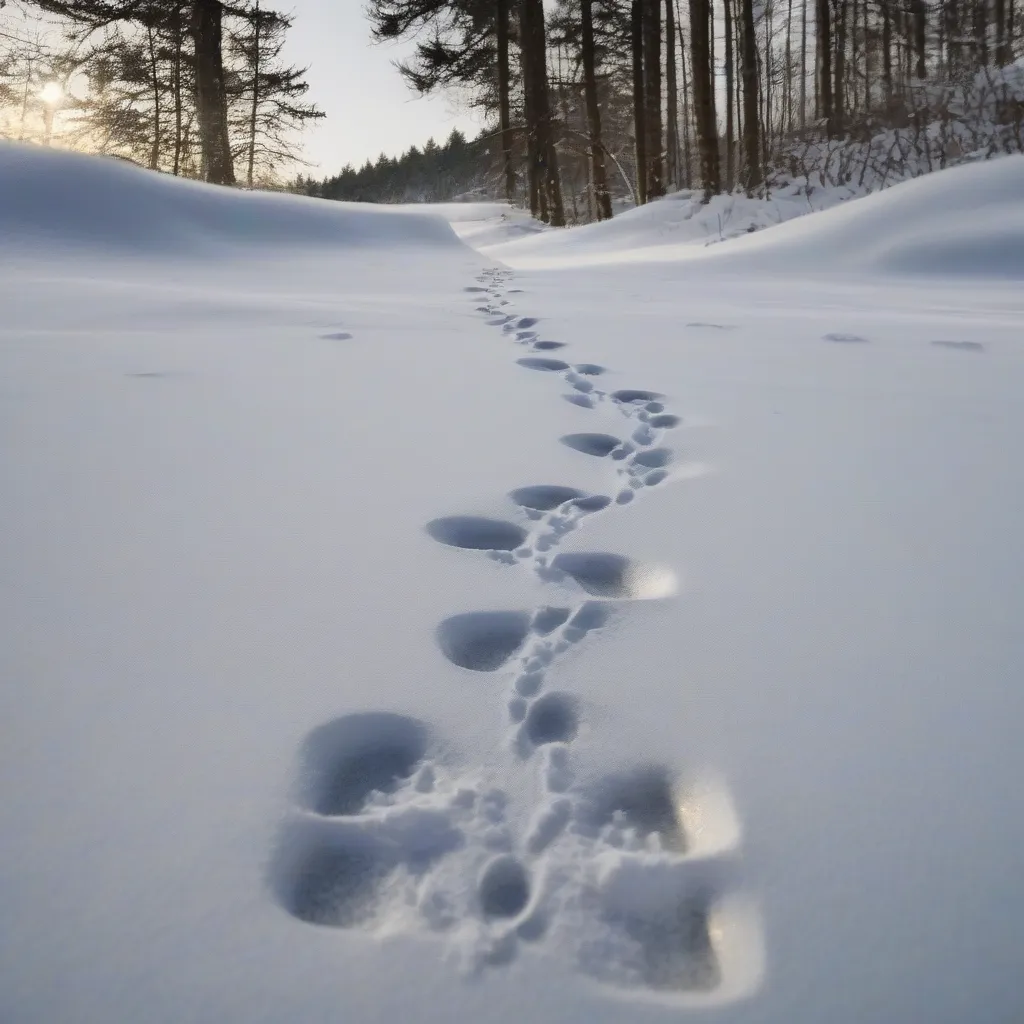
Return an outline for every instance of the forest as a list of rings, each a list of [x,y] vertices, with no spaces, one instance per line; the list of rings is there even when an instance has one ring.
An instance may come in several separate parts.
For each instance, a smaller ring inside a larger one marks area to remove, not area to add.
[[[411,48],[396,69],[415,94],[450,93],[484,125],[474,140],[459,133],[319,179],[302,172],[301,128],[324,114],[306,98],[305,69],[288,65],[281,54],[292,16],[244,0],[21,0],[18,10],[36,17],[0,28],[0,135],[50,142],[54,97],[60,96],[63,145],[129,158],[148,167],[226,185],[283,187],[322,198],[377,202],[441,201],[467,197],[505,199],[553,226],[598,220],[678,190],[695,190],[706,198],[728,191],[761,196],[798,181],[807,190],[843,186],[861,193],[958,162],[1024,150],[1024,32],[1015,0],[369,0],[367,41],[404,41]]]
[[[1024,63],[1018,61],[1023,33],[1013,0],[641,0],[372,0],[369,13],[375,38],[413,40],[413,55],[398,67],[412,88],[422,94],[455,87],[483,114],[488,127],[473,145],[480,163],[463,184],[529,207],[535,216],[553,225],[609,218],[616,204],[639,205],[678,189],[698,189],[706,198],[737,189],[756,196],[798,178],[808,187],[851,186],[864,192],[961,161],[1023,149]],[[373,175],[385,191],[397,168],[377,163]]]
[[[292,17],[261,5],[260,0],[223,3],[218,0],[36,0],[6,3],[0,22],[0,136],[127,158],[148,168],[225,185],[265,186],[278,182],[285,168],[290,175],[301,151],[301,127],[325,115],[306,99],[305,69],[288,65],[281,56]],[[59,137],[55,138],[55,110],[60,107]]]

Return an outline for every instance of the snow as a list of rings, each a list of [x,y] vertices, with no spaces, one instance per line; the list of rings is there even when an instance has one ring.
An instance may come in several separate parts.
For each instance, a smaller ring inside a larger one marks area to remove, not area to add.
[[[607,225],[501,244],[504,266],[457,239],[509,237],[502,207],[395,211],[203,188],[102,161],[9,146],[0,149],[0,413],[2,424],[0,772],[0,1017],[6,1022],[419,1020],[667,1022],[690,1016],[725,1022],[1014,1020],[1023,1013],[1018,952],[1024,946],[1022,692],[1024,432],[1019,158],[954,170],[724,245],[644,245],[661,203]],[[1003,249],[978,250],[999,224]]]
[[[717,196],[705,207],[696,193],[680,192],[602,223],[590,224],[568,232],[543,232],[524,239],[506,238],[480,246],[487,255],[520,269],[647,262],[720,259],[746,272],[789,273],[938,275],[1021,278],[1024,274],[1024,155],[962,165],[939,174],[931,174],[852,202],[841,202],[848,193],[840,189],[824,190],[812,200],[792,189],[776,191],[769,200],[733,195]]]

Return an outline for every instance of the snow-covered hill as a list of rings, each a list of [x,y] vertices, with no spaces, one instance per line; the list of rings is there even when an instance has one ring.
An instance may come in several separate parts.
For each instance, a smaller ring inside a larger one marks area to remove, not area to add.
[[[6,499],[0,512],[0,771],[0,1018],[6,1023],[343,1021],[766,1022],[1014,1021],[1024,1012],[1018,961],[1024,938],[1022,771],[1024,506],[1020,159],[1010,158],[894,188],[884,195],[714,247],[655,245],[657,204],[604,226],[507,242],[526,227],[494,206],[392,211],[203,188],[99,160],[0,147],[0,471]]]

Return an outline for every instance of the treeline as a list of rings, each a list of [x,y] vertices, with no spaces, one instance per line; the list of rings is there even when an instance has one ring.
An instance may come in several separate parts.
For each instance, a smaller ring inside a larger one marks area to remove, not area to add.
[[[414,39],[413,55],[398,67],[412,87],[422,93],[456,87],[485,116],[497,159],[486,161],[489,185],[551,224],[610,217],[613,197],[643,203],[678,188],[700,188],[706,197],[740,187],[753,194],[784,173],[809,172],[811,160],[823,181],[834,173],[853,175],[880,177],[878,146],[896,166],[883,169],[889,180],[960,157],[973,137],[997,138],[999,150],[1020,150],[1024,84],[1004,72],[1021,52],[1024,35],[1016,0],[561,0],[546,9],[543,0],[370,0],[372,33],[379,40]]]
[[[124,157],[151,168],[222,184],[265,184],[298,155],[297,134],[304,124],[324,115],[306,100],[305,69],[286,65],[281,56],[291,17],[249,0],[23,0],[20,17],[8,16],[0,25],[0,107],[6,135],[49,144],[54,140],[80,149]]]
[[[382,153],[376,162],[368,161],[359,169],[347,165],[339,174],[319,181],[299,175],[294,188],[308,195],[337,200],[384,203],[419,202],[445,202],[475,192],[485,197],[491,193],[489,169],[490,161],[489,144],[486,137],[469,143],[458,129],[452,131],[444,145],[439,145],[432,139],[421,149],[414,146],[396,159]]]

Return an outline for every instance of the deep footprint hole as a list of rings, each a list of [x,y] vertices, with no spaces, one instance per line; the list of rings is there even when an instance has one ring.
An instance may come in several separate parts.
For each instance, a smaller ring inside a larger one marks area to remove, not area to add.
[[[664,467],[669,464],[672,458],[672,453],[670,449],[664,448],[653,448],[637,453],[633,459],[634,464],[638,465],[651,469],[659,469]]]
[[[437,627],[436,638],[440,648],[449,661],[458,666],[476,671],[487,672],[496,671],[521,647],[530,629],[530,618],[527,613],[518,611],[492,611],[460,614],[446,619]]]
[[[585,591],[595,597],[618,599],[651,599],[670,596],[676,589],[676,579],[671,570],[666,567],[644,564],[617,554],[600,552],[584,553],[561,553],[552,560],[552,568],[568,575]]]
[[[611,397],[615,400],[625,404],[631,404],[639,402],[653,402],[663,397],[661,394],[651,391],[636,389],[622,389],[612,392]]]
[[[301,802],[316,813],[328,816],[351,815],[361,813],[373,793],[392,793],[413,774],[426,755],[430,739],[427,727],[416,719],[390,713],[364,713],[342,717],[317,728],[307,738],[303,745],[301,759]]]
[[[545,695],[534,702],[530,707],[525,720],[526,735],[535,746],[558,742],[568,742],[575,737],[578,727],[578,718],[574,701],[568,694],[553,692]]]
[[[560,438],[560,442],[570,448],[585,454],[597,457],[606,457],[621,444],[620,440],[612,435],[600,433],[577,433],[566,435]]]
[[[678,853],[685,852],[686,840],[679,814],[679,804],[672,778],[667,769],[661,766],[648,765],[607,777],[588,789],[585,801],[587,809],[583,816],[594,828],[600,828],[618,821],[645,837],[654,833],[659,835],[664,848]]]
[[[380,887],[393,867],[381,855],[381,851],[369,843],[353,842],[349,845],[336,845],[320,842],[291,857],[291,863],[282,872],[279,881],[279,898],[285,910],[299,920],[309,924],[338,928],[351,928],[366,924],[375,914]]]
[[[446,545],[465,549],[511,551],[521,546],[527,535],[526,531],[514,523],[473,516],[455,516],[436,519],[427,524],[426,531],[434,539]]]
[[[496,858],[489,863],[482,873],[479,884],[479,895],[481,908],[485,916],[491,918],[512,918],[521,913],[529,901],[529,880],[525,869],[515,858],[505,855]]]
[[[561,360],[551,358],[537,357],[525,357],[517,360],[517,364],[525,368],[541,371],[551,372],[564,370],[568,369],[568,364]]]
[[[709,992],[721,985],[721,969],[711,940],[708,909],[698,897],[667,909],[664,914],[652,917],[636,915],[619,915],[615,920],[636,943],[640,952],[640,968],[643,982],[651,989],[669,992]]]
[[[514,503],[523,507],[540,511],[550,511],[574,499],[582,499],[586,497],[585,492],[570,487],[555,485],[535,485],[516,489],[509,493],[509,497]]]

